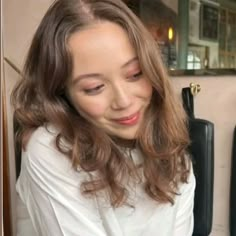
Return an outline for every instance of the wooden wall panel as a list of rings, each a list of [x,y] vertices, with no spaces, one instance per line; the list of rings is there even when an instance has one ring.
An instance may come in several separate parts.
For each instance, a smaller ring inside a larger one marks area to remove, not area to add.
[[[3,220],[4,234],[7,235],[12,236],[12,220],[11,213],[10,208],[11,210],[10,195],[10,181],[9,162],[8,144],[7,139],[7,125],[6,108],[5,93],[2,93],[2,97],[3,105],[2,110],[3,118],[2,116],[3,142]],[[4,87],[3,90],[4,92]]]

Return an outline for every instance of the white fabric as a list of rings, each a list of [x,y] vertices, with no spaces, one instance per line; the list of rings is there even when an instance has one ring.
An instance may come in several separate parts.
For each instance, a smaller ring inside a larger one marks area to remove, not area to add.
[[[191,236],[193,228],[193,204],[195,184],[195,178],[192,172],[189,178],[188,184],[182,184],[180,188],[180,194],[175,199],[175,204],[158,204],[147,196],[142,188],[141,184],[136,186],[135,193],[131,194],[131,201],[135,207],[124,206],[115,209],[95,198],[85,198],[80,191],[80,183],[89,178],[86,172],[73,170],[69,160],[55,148],[54,140],[56,133],[50,132],[44,127],[40,127],[33,133],[27,146],[27,150],[22,154],[22,162],[21,173],[17,183],[17,190],[22,201],[28,211],[35,230],[39,236],[127,236]],[[134,149],[132,156],[135,162],[140,162],[141,156],[138,151]],[[25,234],[17,234],[24,236],[33,236]]]

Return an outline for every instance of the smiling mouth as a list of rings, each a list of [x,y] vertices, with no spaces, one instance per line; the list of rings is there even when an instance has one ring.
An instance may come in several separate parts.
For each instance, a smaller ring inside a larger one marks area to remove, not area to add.
[[[119,124],[126,125],[134,125],[138,123],[140,116],[140,112],[136,112],[135,114],[125,117],[123,117],[118,119],[114,119],[112,120]]]

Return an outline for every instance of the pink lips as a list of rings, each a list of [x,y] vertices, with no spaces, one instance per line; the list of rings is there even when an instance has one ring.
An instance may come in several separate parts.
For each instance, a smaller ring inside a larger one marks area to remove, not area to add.
[[[119,119],[114,119],[114,121],[120,124],[125,125],[133,125],[137,124],[140,116],[139,112],[136,113],[132,115],[127,117],[123,117]]]

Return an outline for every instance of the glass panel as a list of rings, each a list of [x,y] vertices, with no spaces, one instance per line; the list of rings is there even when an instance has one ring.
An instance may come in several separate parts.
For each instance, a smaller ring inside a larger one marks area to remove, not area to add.
[[[219,47],[222,51],[223,50],[226,48],[226,36],[225,38],[226,34],[226,11],[222,9],[220,12],[220,24],[219,29],[220,27],[219,42]]]
[[[236,68],[235,62],[236,54],[236,0],[227,1],[221,0],[125,0],[126,3],[143,22],[154,38],[159,46],[164,62],[169,69],[193,69]],[[190,58],[194,55],[195,60],[190,62]]]
[[[236,52],[236,13],[230,12],[229,13],[229,17],[227,29],[228,29],[228,44],[227,51],[232,52]]]

